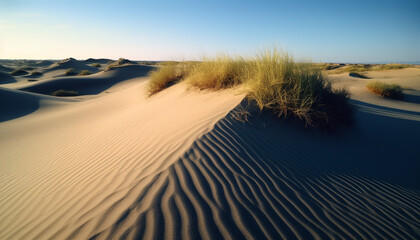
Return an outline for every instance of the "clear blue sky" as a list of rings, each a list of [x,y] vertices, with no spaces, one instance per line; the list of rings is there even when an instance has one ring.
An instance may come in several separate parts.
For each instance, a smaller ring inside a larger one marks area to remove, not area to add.
[[[0,59],[16,58],[35,59],[59,59],[71,56],[80,59],[95,57],[115,58],[122,57],[132,59],[159,60],[196,59],[203,54],[211,55],[220,52],[249,55],[254,53],[259,48],[275,45],[279,46],[300,59],[311,59],[317,62],[387,62],[420,61],[420,0],[406,1],[402,0],[360,1],[339,0],[329,1],[269,1],[227,0],[223,1],[163,0],[133,1],[123,0],[103,1],[95,0],[50,1],[44,0],[0,0]]]

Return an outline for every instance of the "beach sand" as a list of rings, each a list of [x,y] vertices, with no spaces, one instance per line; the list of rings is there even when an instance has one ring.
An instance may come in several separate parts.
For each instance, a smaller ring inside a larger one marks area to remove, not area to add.
[[[247,122],[238,121],[235,116],[246,104],[244,91],[239,88],[214,92],[189,90],[183,82],[150,97],[146,97],[147,73],[154,67],[129,64],[104,72],[104,66],[87,76],[63,76],[69,66],[79,69],[89,65],[85,62],[70,59],[62,69],[44,63],[37,67],[43,74],[34,81],[29,76],[13,76],[0,86],[0,239],[292,239],[420,239],[420,229],[420,68],[367,72],[368,79],[354,78],[345,73],[329,75],[335,86],[346,86],[350,90],[355,110],[353,125],[335,132],[324,132],[275,119],[267,114],[253,113]],[[364,85],[373,80],[402,84],[406,97],[400,101],[384,99],[367,91]],[[58,89],[77,90],[81,95],[72,97],[56,97],[49,94]]]

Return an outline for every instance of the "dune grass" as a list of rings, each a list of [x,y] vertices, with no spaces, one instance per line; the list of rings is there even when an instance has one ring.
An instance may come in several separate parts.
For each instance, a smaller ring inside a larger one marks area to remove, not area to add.
[[[77,96],[80,94],[76,91],[70,90],[61,89],[56,91],[55,91],[51,94],[54,96]]]
[[[77,75],[82,76],[89,75],[92,73],[88,70],[83,70]]]
[[[395,64],[391,63],[393,64],[352,64],[346,65],[338,68],[326,69],[331,73],[342,73],[346,72],[353,73],[359,73],[369,71],[370,71],[391,70],[409,68],[410,67],[419,67],[415,65],[405,64]]]
[[[101,67],[101,64],[99,63],[94,63],[90,66],[95,67],[99,67],[97,68]]]
[[[113,69],[119,66],[121,66],[125,64],[133,64],[133,62],[127,59],[123,58],[119,58],[117,61],[113,62],[111,62],[106,66],[105,71],[108,71]]]
[[[349,102],[349,92],[345,89],[333,89],[330,82],[324,74],[322,69],[317,65],[310,63],[302,63],[296,62],[286,53],[275,48],[262,51],[252,58],[234,57],[223,55],[213,58],[205,58],[200,62],[195,62],[184,65],[182,75],[177,64],[165,66],[151,73],[148,91],[149,95],[159,92],[174,83],[183,80],[191,87],[202,90],[206,89],[215,90],[224,89],[240,85],[245,87],[249,101],[256,105],[262,111],[269,111],[279,118],[296,119],[302,121],[307,125],[314,126],[330,127],[344,123],[350,123],[352,119],[352,107]]]
[[[345,66],[345,64],[331,63],[316,63],[315,65],[319,67],[323,70],[332,70],[340,68]]]
[[[348,101],[349,97],[349,92],[345,89],[333,89],[330,82],[319,67],[311,63],[297,63],[287,54],[276,49],[270,50],[268,49],[259,53],[255,58],[253,62],[254,66],[248,74],[249,79],[246,81],[248,90],[248,98],[256,103],[260,110],[267,110],[280,117],[302,120],[306,125],[327,127],[344,123],[351,123],[352,108]]]
[[[373,70],[385,70],[402,69],[411,67],[415,67],[415,65],[405,64],[382,64],[380,65],[375,65],[377,66],[373,67]]]
[[[400,85],[396,84],[388,84],[383,82],[375,81],[367,84],[367,89],[371,92],[380,96],[387,98],[398,99],[403,99],[402,88]]]
[[[187,67],[182,63],[170,62],[165,64],[162,64],[160,68],[156,70],[151,72],[149,75],[151,79],[147,88],[147,94],[150,96],[159,92],[167,88],[176,83],[186,76],[186,71]]]
[[[65,75],[69,76],[73,76],[79,73],[78,72],[78,71],[75,70],[77,69],[71,68],[67,70],[66,69]]]
[[[240,57],[233,58],[225,55],[221,55],[214,58],[206,58],[201,62],[197,64],[191,64],[189,72],[186,82],[191,86],[197,88],[201,90],[206,89],[217,90],[222,89],[229,88],[242,83],[246,80],[247,65],[250,64],[244,59]]]

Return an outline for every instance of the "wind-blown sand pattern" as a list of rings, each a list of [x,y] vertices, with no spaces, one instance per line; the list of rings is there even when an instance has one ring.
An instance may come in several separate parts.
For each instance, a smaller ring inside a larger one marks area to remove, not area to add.
[[[420,90],[417,69],[395,70],[408,75],[401,80],[410,87],[414,97],[405,102],[386,100],[370,94],[363,87],[367,80],[354,79],[343,73],[331,76],[336,84],[349,85],[356,105],[355,125],[336,134],[305,129],[263,114],[253,114],[247,123],[235,120],[235,113],[246,103],[240,89],[212,92],[187,91],[185,85],[181,83],[149,98],[145,97],[146,71],[142,66],[129,66],[106,72],[102,72],[86,77],[50,78],[34,83],[12,83],[1,86],[15,89],[0,88],[15,104],[16,114],[0,122],[0,239],[292,239],[419,239],[420,232],[420,165],[417,159],[419,155],[420,109],[414,94]],[[69,86],[79,79],[92,80],[85,95],[68,98],[60,98],[41,95],[59,86]],[[19,102],[37,103],[32,109],[25,109]],[[26,92],[14,89],[32,90],[37,93]],[[7,110],[0,108],[2,115]]]

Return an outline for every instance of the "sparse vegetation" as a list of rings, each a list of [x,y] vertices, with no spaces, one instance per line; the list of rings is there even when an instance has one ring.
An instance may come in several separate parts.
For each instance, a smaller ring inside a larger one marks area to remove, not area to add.
[[[389,70],[398,69],[402,69],[410,67],[415,67],[414,65],[406,64],[384,64],[382,65],[377,65],[372,69],[375,70]]]
[[[150,75],[151,78],[149,84],[147,88],[147,93],[149,96],[157,93],[165,89],[181,80],[186,74],[186,67],[182,65],[182,63],[179,64],[175,63],[170,63],[168,64],[162,65],[159,69],[151,72]]]
[[[65,75],[69,76],[73,76],[79,73],[73,68],[71,68],[67,70],[65,74]]]
[[[329,63],[316,63],[318,64],[314,64],[319,67],[323,70],[331,70],[340,68],[344,66],[345,66],[345,64]]]
[[[77,91],[69,90],[62,89],[55,91],[51,94],[54,96],[77,96],[79,95]]]
[[[105,69],[105,71],[108,71],[116,67],[121,66],[125,64],[133,64],[133,62],[127,59],[123,58],[119,58],[117,61],[109,63]]]
[[[99,67],[97,68],[101,67],[101,64],[99,63],[94,63],[93,62],[92,67]]]
[[[30,76],[41,76],[42,74],[42,73],[38,71],[34,71],[30,73]]]
[[[29,73],[23,69],[20,68],[15,70],[10,74],[16,76],[21,75],[25,75]]]
[[[331,73],[341,73],[348,72],[357,73],[369,71],[390,70],[397,69],[401,69],[411,67],[417,67],[416,65],[404,64],[349,64],[338,68],[326,69]]]
[[[251,113],[245,108],[241,105],[240,105],[235,109],[233,110],[231,119],[244,123],[249,123],[249,118],[251,115]]]
[[[201,89],[210,89],[215,90],[227,88],[243,83],[246,79],[247,65],[250,64],[241,57],[233,58],[227,56],[220,56],[213,59],[209,58],[205,59],[201,62],[197,64],[191,64],[188,76],[186,80],[189,85],[196,88]]]
[[[220,56],[212,59],[205,59],[201,62],[192,63],[184,65],[183,75],[178,75],[176,64],[166,68],[162,68],[152,73],[148,91],[153,88],[152,94],[162,90],[174,82],[183,80],[193,88],[215,90],[233,87],[240,84],[244,85],[247,92],[247,98],[262,111],[268,111],[274,113],[277,117],[297,119],[303,121],[307,125],[328,127],[350,122],[352,118],[352,108],[349,102],[349,92],[345,89],[333,89],[330,82],[323,73],[319,66],[309,63],[296,63],[293,58],[276,49],[262,51],[256,57],[247,59],[239,57]]]
[[[92,73],[88,70],[83,70],[77,75],[82,76],[89,75]]]
[[[352,108],[348,101],[349,97],[349,92],[345,89],[333,89],[330,82],[318,67],[310,63],[297,63],[289,55],[275,49],[262,51],[253,61],[254,66],[249,74],[249,80],[247,81],[248,89],[248,98],[256,103],[260,110],[268,110],[280,117],[299,119],[312,126],[331,126],[343,123],[349,123],[351,120]]]
[[[143,65],[157,65],[161,62],[155,61],[140,61],[142,62],[138,62],[138,64]]]
[[[359,78],[368,79],[370,78],[365,75],[361,73],[355,72],[351,72],[350,71],[349,76]]]
[[[383,82],[375,81],[367,84],[367,89],[373,93],[383,97],[395,99],[403,99],[402,88],[400,85],[396,84],[388,84]]]

